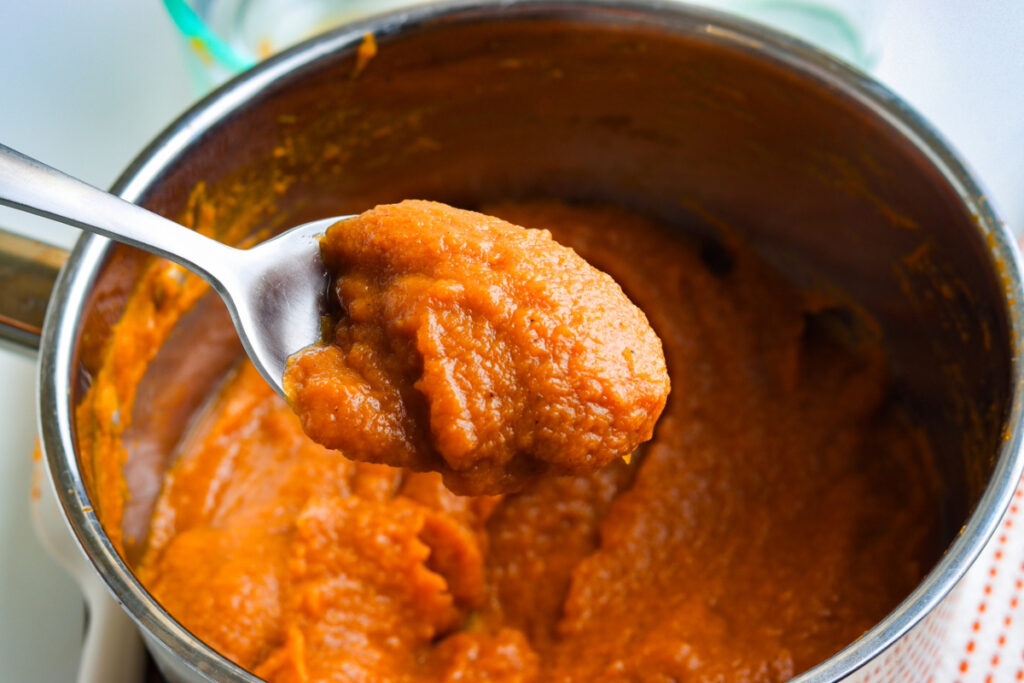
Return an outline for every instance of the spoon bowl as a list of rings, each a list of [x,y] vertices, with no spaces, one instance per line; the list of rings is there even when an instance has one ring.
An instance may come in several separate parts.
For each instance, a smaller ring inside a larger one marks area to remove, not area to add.
[[[309,222],[288,230],[247,250],[232,249],[238,260],[234,266],[226,269],[217,280],[209,280],[225,302],[246,352],[258,370],[283,398],[282,380],[288,357],[319,340],[322,319],[326,311],[327,294],[330,278],[321,259],[319,239],[330,226],[349,216],[341,216]]]
[[[321,259],[319,239],[329,226],[350,216],[321,219],[300,225],[246,250],[232,248],[86,183],[0,144],[0,204],[34,213],[96,233],[171,260],[203,277],[223,298],[247,354],[268,383],[283,397],[282,380],[288,356],[318,341],[330,278]]]

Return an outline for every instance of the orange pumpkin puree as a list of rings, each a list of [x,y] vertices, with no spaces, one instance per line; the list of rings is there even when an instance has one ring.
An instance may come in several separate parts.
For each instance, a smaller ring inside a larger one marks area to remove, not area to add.
[[[335,289],[342,311],[324,342],[291,357],[284,378],[285,391],[307,434],[320,444],[343,451],[349,459],[441,472],[447,487],[461,494],[492,494],[518,491],[529,480],[543,474],[586,474],[630,453],[650,437],[670,390],[661,343],[645,317],[610,276],[596,269],[570,249],[555,242],[547,230],[525,229],[493,217],[432,202],[407,201],[378,207],[330,227],[320,244],[324,262],[335,277]]]
[[[938,504],[929,449],[887,401],[884,354],[874,341],[855,342],[831,333],[819,296],[796,289],[739,245],[724,258],[702,259],[700,250],[657,224],[615,208],[528,203],[483,207],[515,224],[543,227],[616,280],[646,314],[663,342],[674,391],[651,440],[627,462],[619,459],[588,475],[536,477],[516,495],[459,497],[443,486],[440,475],[351,461],[307,439],[296,416],[246,362],[237,370],[167,476],[137,575],[176,619],[225,656],[269,681],[782,681],[828,657],[874,624],[914,587],[936,556]]]

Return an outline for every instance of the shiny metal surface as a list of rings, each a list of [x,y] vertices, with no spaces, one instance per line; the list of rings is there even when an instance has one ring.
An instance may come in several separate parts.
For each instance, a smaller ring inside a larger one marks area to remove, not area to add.
[[[247,353],[267,381],[284,397],[282,382],[287,357],[318,341],[329,277],[320,257],[318,237],[341,217],[324,219],[295,227],[251,249],[242,250],[227,246],[127,201],[89,185],[0,144],[0,202],[114,239],[173,261],[201,275],[223,297]]]
[[[27,238],[0,229],[0,339],[17,345],[34,356],[39,345],[45,311],[57,276],[69,254],[64,250]]]
[[[396,141],[395,128],[358,148],[324,206],[311,201],[325,190],[314,178],[290,208],[295,215],[351,212],[352,206],[416,195],[450,201],[550,194],[572,199],[607,198],[682,221],[694,235],[705,235],[722,223],[736,228],[755,248],[799,282],[834,286],[877,318],[891,353],[894,381],[913,415],[921,419],[942,462],[949,499],[945,515],[950,545],[915,592],[870,631],[836,655],[796,678],[800,683],[865,679],[941,615],[943,602],[993,531],[1022,473],[1021,282],[1019,253],[970,175],[929,126],[880,85],[813,49],[764,29],[709,11],[635,0],[623,2],[444,3],[353,24],[289,51],[230,83],[195,108],[144,151],[114,189],[126,199],[168,211],[179,210],[183,190],[198,178],[217,177],[226,161],[203,151],[246,132],[249,144],[232,163],[254,163],[274,145],[272,122],[283,110],[324,122],[313,102],[340,109],[353,89],[364,109],[346,119],[344,129],[387,120],[420,105],[415,131]],[[103,532],[83,482],[75,448],[74,405],[80,395],[79,338],[89,316],[90,292],[104,285],[112,244],[93,236],[80,241],[59,281],[44,332],[40,381],[41,430],[49,469],[72,528],[104,580],[140,626],[156,659],[172,681],[257,681],[212,651],[170,618],[139,584]],[[354,49],[365,32],[376,34],[382,51],[357,86],[348,85]],[[421,136],[443,146],[445,158],[411,156],[401,145]],[[540,66],[521,78],[499,69],[512,54]],[[907,271],[907,256],[923,249],[934,257],[932,272]]]

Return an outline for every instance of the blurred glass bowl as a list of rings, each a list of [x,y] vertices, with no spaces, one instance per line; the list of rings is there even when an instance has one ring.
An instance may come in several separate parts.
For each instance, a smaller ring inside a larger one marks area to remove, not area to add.
[[[359,17],[424,3],[429,0],[163,0],[165,7],[185,40],[190,72],[199,91],[203,93],[266,58],[309,37]]]
[[[162,0],[184,39],[190,72],[198,92],[202,94],[265,58],[316,34],[357,18],[404,7],[427,3],[432,0]],[[856,67],[869,70],[878,57],[878,47],[874,40],[885,0],[697,0],[693,3],[732,12],[792,34],[838,56]]]

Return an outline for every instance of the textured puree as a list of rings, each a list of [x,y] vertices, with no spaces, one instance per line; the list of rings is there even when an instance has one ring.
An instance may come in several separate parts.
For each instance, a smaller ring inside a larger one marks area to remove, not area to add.
[[[674,388],[652,438],[628,463],[620,459],[591,474],[533,479],[519,493],[498,497],[459,497],[443,486],[440,475],[351,461],[307,439],[297,418],[246,363],[238,369],[167,476],[138,573],[145,585],[184,626],[237,663],[271,681],[782,681],[826,658],[859,636],[906,596],[937,556],[938,497],[931,457],[921,435],[898,418],[888,401],[883,353],[875,343],[840,340],[830,331],[822,297],[797,290],[738,245],[709,269],[693,245],[647,220],[614,208],[525,203],[482,207],[518,225],[542,226],[617,281],[646,314],[662,341]]]
[[[330,227],[322,241],[323,261],[334,275],[341,312],[325,343],[306,349],[290,359],[284,378],[285,391],[310,438],[353,459],[442,473],[447,487],[464,494],[493,494],[517,491],[530,479],[543,474],[586,474],[630,453],[651,436],[670,389],[661,343],[641,310],[632,304],[615,281],[551,238],[547,230],[526,229],[486,215],[431,202],[407,201],[379,207]]]

